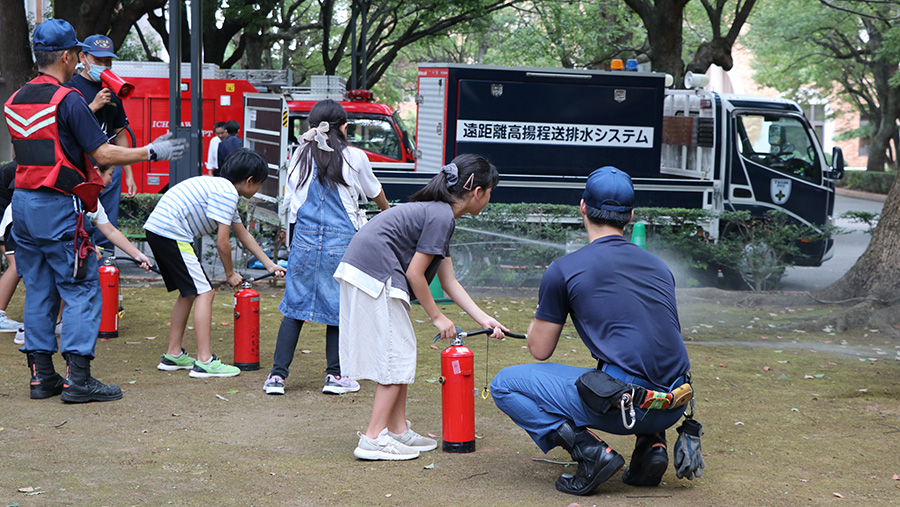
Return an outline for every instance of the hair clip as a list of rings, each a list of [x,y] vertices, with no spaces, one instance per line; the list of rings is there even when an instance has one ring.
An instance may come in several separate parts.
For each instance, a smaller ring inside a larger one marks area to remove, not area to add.
[[[463,187],[466,190],[471,190],[473,189],[474,177],[474,172],[470,174],[470,175]]]

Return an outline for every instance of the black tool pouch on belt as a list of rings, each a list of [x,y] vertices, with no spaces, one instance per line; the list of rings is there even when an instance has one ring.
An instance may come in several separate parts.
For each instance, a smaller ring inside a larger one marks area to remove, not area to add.
[[[634,388],[600,370],[591,370],[580,376],[575,383],[580,397],[584,405],[590,410],[601,416],[619,408],[619,404],[622,394],[629,392]]]

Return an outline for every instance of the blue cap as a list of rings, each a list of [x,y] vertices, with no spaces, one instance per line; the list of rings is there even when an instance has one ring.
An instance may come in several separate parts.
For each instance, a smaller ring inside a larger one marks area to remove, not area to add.
[[[593,208],[616,212],[628,212],[634,208],[634,190],[632,181],[629,175],[614,167],[606,166],[595,170],[589,175],[582,198],[587,205]]]
[[[87,37],[84,41],[84,45],[89,46],[82,51],[97,57],[109,57],[119,59],[113,51],[114,46],[112,41],[109,37],[98,34]]]
[[[51,18],[38,25],[34,30],[32,38],[34,51],[57,51],[69,49],[74,47],[87,48],[87,46],[77,40],[74,29],[71,24],[64,20]]]

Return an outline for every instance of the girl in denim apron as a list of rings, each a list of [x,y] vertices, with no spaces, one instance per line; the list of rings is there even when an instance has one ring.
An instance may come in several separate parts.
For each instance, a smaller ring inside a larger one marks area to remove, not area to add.
[[[324,393],[337,394],[359,391],[359,383],[341,376],[339,353],[339,314],[340,294],[339,285],[333,275],[350,241],[365,219],[357,200],[372,198],[383,211],[388,208],[387,200],[364,152],[346,144],[347,114],[340,104],[332,100],[325,100],[316,104],[310,112],[309,124],[314,126],[304,135],[289,164],[287,189],[290,213],[291,237],[285,293],[279,308],[284,316],[278,333],[272,369],[264,385],[266,394],[282,394],[304,321],[312,321],[326,325],[326,353],[327,363]]]

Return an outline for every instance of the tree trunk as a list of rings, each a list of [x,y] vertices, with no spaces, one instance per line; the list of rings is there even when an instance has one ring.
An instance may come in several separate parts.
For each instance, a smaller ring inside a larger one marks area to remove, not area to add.
[[[0,27],[0,47],[5,48],[0,53],[0,73],[5,81],[8,90],[13,91],[19,88],[35,75],[35,69],[33,64],[29,29],[26,17],[24,3],[20,0],[0,0],[0,12],[2,12],[2,27]]]
[[[880,220],[873,234],[867,249],[852,268],[839,280],[814,295],[818,298],[833,301],[855,298],[874,298],[884,302],[894,302],[900,295],[900,179],[895,179],[884,204]]]
[[[625,0],[626,4],[636,13],[640,16],[646,29],[650,48],[648,54],[653,70],[670,74],[674,77],[676,86],[682,87],[685,65],[682,58],[683,40],[682,34],[683,28],[683,10],[689,0],[655,0],[652,6],[648,0]]]

